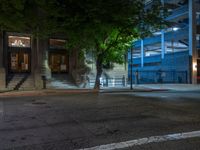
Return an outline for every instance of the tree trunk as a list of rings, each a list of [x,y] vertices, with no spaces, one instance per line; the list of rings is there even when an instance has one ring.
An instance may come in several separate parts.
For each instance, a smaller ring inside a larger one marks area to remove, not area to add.
[[[100,88],[100,78],[102,74],[103,70],[102,67],[103,59],[104,58],[100,55],[97,56],[96,67],[96,71],[97,71],[95,83],[94,89],[97,90],[101,89]]]

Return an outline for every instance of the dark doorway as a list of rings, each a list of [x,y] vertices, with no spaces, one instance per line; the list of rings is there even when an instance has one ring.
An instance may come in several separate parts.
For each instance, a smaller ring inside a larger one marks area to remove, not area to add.
[[[23,50],[11,50],[8,54],[9,66],[9,70],[7,70],[11,73],[29,73],[31,72],[30,61],[31,63],[30,57],[31,59],[30,54],[31,53]]]
[[[8,35],[8,41],[7,46],[8,50],[7,54],[8,66],[8,73],[30,73],[31,71],[31,38],[28,36]]]
[[[49,52],[49,65],[51,69],[52,73],[67,73],[68,71],[68,67],[69,67],[68,63],[69,59],[68,61],[68,56],[65,51],[65,53],[60,52],[62,53],[56,52],[58,53],[54,52]]]

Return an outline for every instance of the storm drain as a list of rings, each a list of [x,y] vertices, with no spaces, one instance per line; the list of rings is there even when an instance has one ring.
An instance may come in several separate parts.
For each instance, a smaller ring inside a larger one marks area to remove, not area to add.
[[[23,104],[26,106],[46,106],[48,104],[46,102],[42,101],[32,100],[31,102]]]

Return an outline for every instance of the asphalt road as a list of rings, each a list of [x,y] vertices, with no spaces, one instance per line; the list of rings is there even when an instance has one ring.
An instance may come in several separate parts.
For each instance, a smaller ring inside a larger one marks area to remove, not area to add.
[[[92,93],[78,94],[78,93],[62,95],[49,96],[11,97],[0,98],[0,150],[55,150],[68,150],[86,148],[104,144],[115,143],[148,137],[158,135],[162,135],[185,132],[200,131],[200,92],[139,92],[135,93],[127,92],[121,93],[104,93],[98,94]],[[145,144],[138,146],[129,147],[123,149],[144,150],[142,149],[151,150],[169,149],[172,150],[200,150],[200,138],[196,137],[197,138],[191,138],[179,140]]]

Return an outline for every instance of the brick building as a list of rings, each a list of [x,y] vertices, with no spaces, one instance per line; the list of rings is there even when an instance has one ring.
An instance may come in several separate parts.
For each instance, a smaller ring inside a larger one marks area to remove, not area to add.
[[[1,32],[0,35],[0,90],[7,89],[39,89],[43,88],[43,76],[48,79],[51,79],[52,74],[60,74],[68,76],[73,76],[77,68],[78,64],[78,55],[76,50],[70,51],[66,49],[66,41],[64,37],[60,36],[56,37],[56,36],[44,39],[38,39],[34,38],[31,34],[18,33],[8,32]]]

